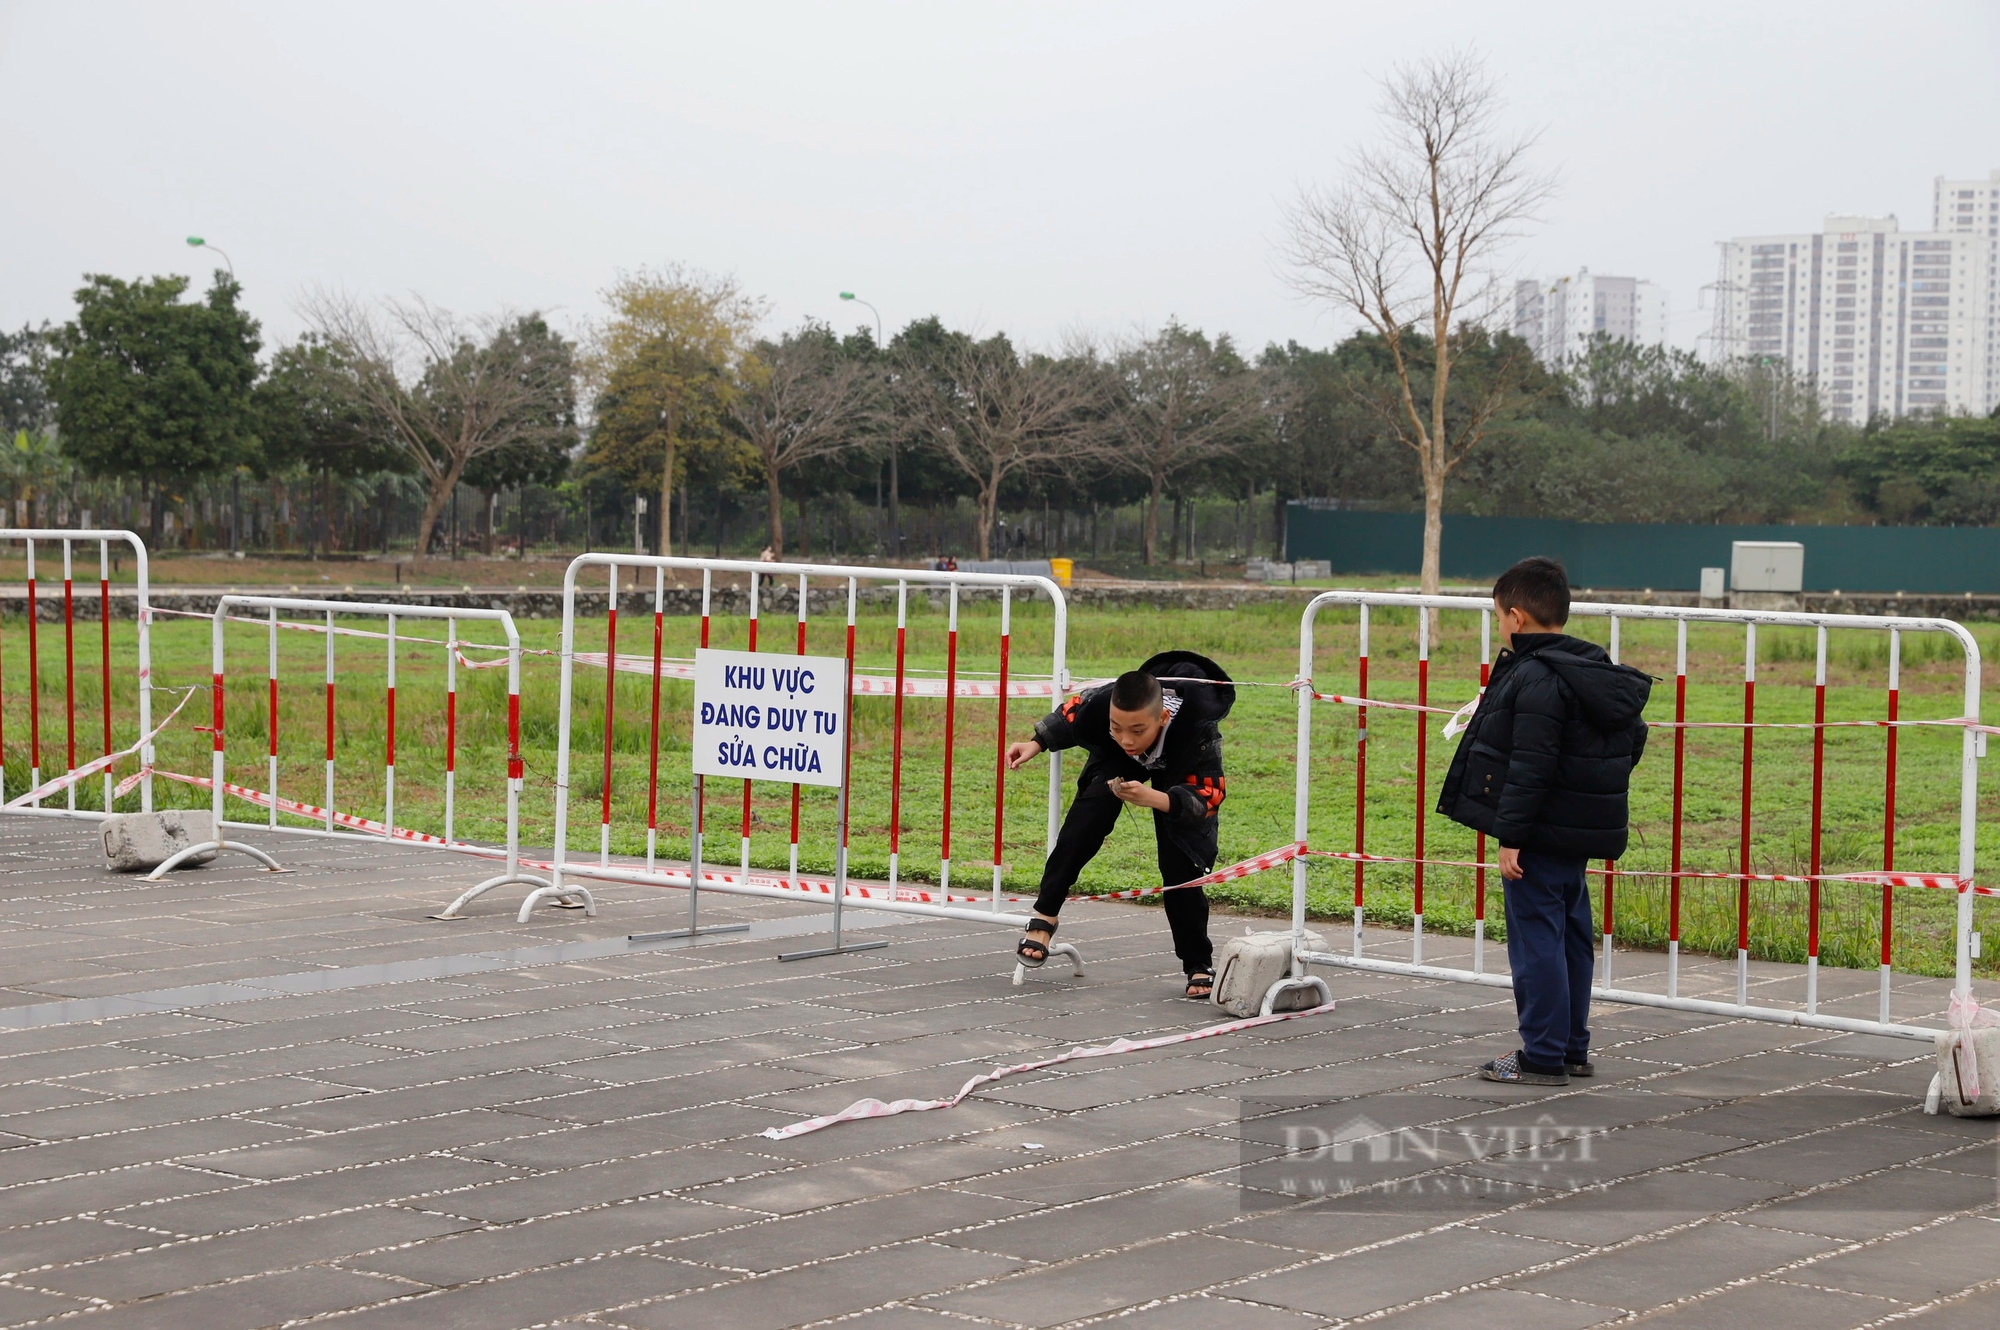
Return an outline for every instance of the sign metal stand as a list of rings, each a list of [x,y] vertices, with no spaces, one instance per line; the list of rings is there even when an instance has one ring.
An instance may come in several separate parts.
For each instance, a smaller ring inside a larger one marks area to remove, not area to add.
[[[886,939],[850,943],[843,940],[843,905],[847,882],[848,860],[849,798],[851,776],[853,693],[857,592],[856,580],[849,576],[847,588],[846,661],[842,717],[842,777],[838,795],[838,835],[833,903],[832,945],[825,947],[778,954],[777,959],[782,962],[884,948],[889,945]],[[801,590],[802,616],[804,594]]]

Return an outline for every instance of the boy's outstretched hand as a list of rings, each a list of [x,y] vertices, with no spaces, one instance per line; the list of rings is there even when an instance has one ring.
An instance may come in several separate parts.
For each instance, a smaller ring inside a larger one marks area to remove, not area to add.
[[[1039,742],[1031,739],[1010,744],[1006,751],[1006,761],[1009,770],[1016,770],[1043,751]]]
[[[1172,807],[1166,792],[1154,789],[1144,781],[1125,780],[1113,777],[1108,783],[1112,793],[1121,800],[1159,811],[1167,811]]]

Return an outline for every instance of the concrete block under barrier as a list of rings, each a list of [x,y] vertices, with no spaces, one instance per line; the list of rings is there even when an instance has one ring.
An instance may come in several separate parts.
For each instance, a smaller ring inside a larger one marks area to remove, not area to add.
[[[189,845],[212,840],[214,836],[212,812],[203,810],[164,810],[148,813],[112,814],[101,823],[105,855],[114,869],[122,871],[151,870]],[[187,860],[183,864],[210,863],[217,854],[211,850]]]

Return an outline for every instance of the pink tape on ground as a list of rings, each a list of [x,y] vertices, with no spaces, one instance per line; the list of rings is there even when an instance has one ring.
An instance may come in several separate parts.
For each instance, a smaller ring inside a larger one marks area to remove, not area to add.
[[[904,1099],[887,1103],[873,1098],[860,1100],[838,1113],[764,1130],[761,1136],[779,1141],[814,1132],[839,1123],[954,1107],[978,1087],[1014,1075],[1042,1069],[1075,1060],[1113,1056],[1240,1032],[1257,1027],[1319,1014],[1333,1010],[1333,1002],[1309,1009],[1248,1018],[1145,1040],[1118,1039],[1100,1046],[1079,1046],[1052,1058],[1000,1068],[969,1079],[956,1094],[946,1099],[926,1100]]]

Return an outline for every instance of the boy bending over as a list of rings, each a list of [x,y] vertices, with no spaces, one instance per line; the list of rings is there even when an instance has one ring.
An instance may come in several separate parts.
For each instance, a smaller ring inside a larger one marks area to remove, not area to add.
[[[1152,809],[1161,883],[1170,886],[1200,877],[1213,870],[1217,852],[1219,808],[1226,797],[1219,726],[1236,697],[1228,675],[1213,661],[1192,652],[1166,652],[1106,684],[1077,695],[1035,725],[1033,738],[1012,744],[1006,753],[1009,769],[1017,769],[1043,751],[1082,747],[1089,753],[1055,847],[1047,859],[1033,918],[1016,950],[1021,963],[1032,968],[1046,962],[1060,909],[1084,866],[1094,857],[1128,803]],[[1187,977],[1186,997],[1207,1000],[1213,988],[1212,947],[1207,933],[1208,901],[1199,887],[1166,892],[1163,899],[1175,952]]]

